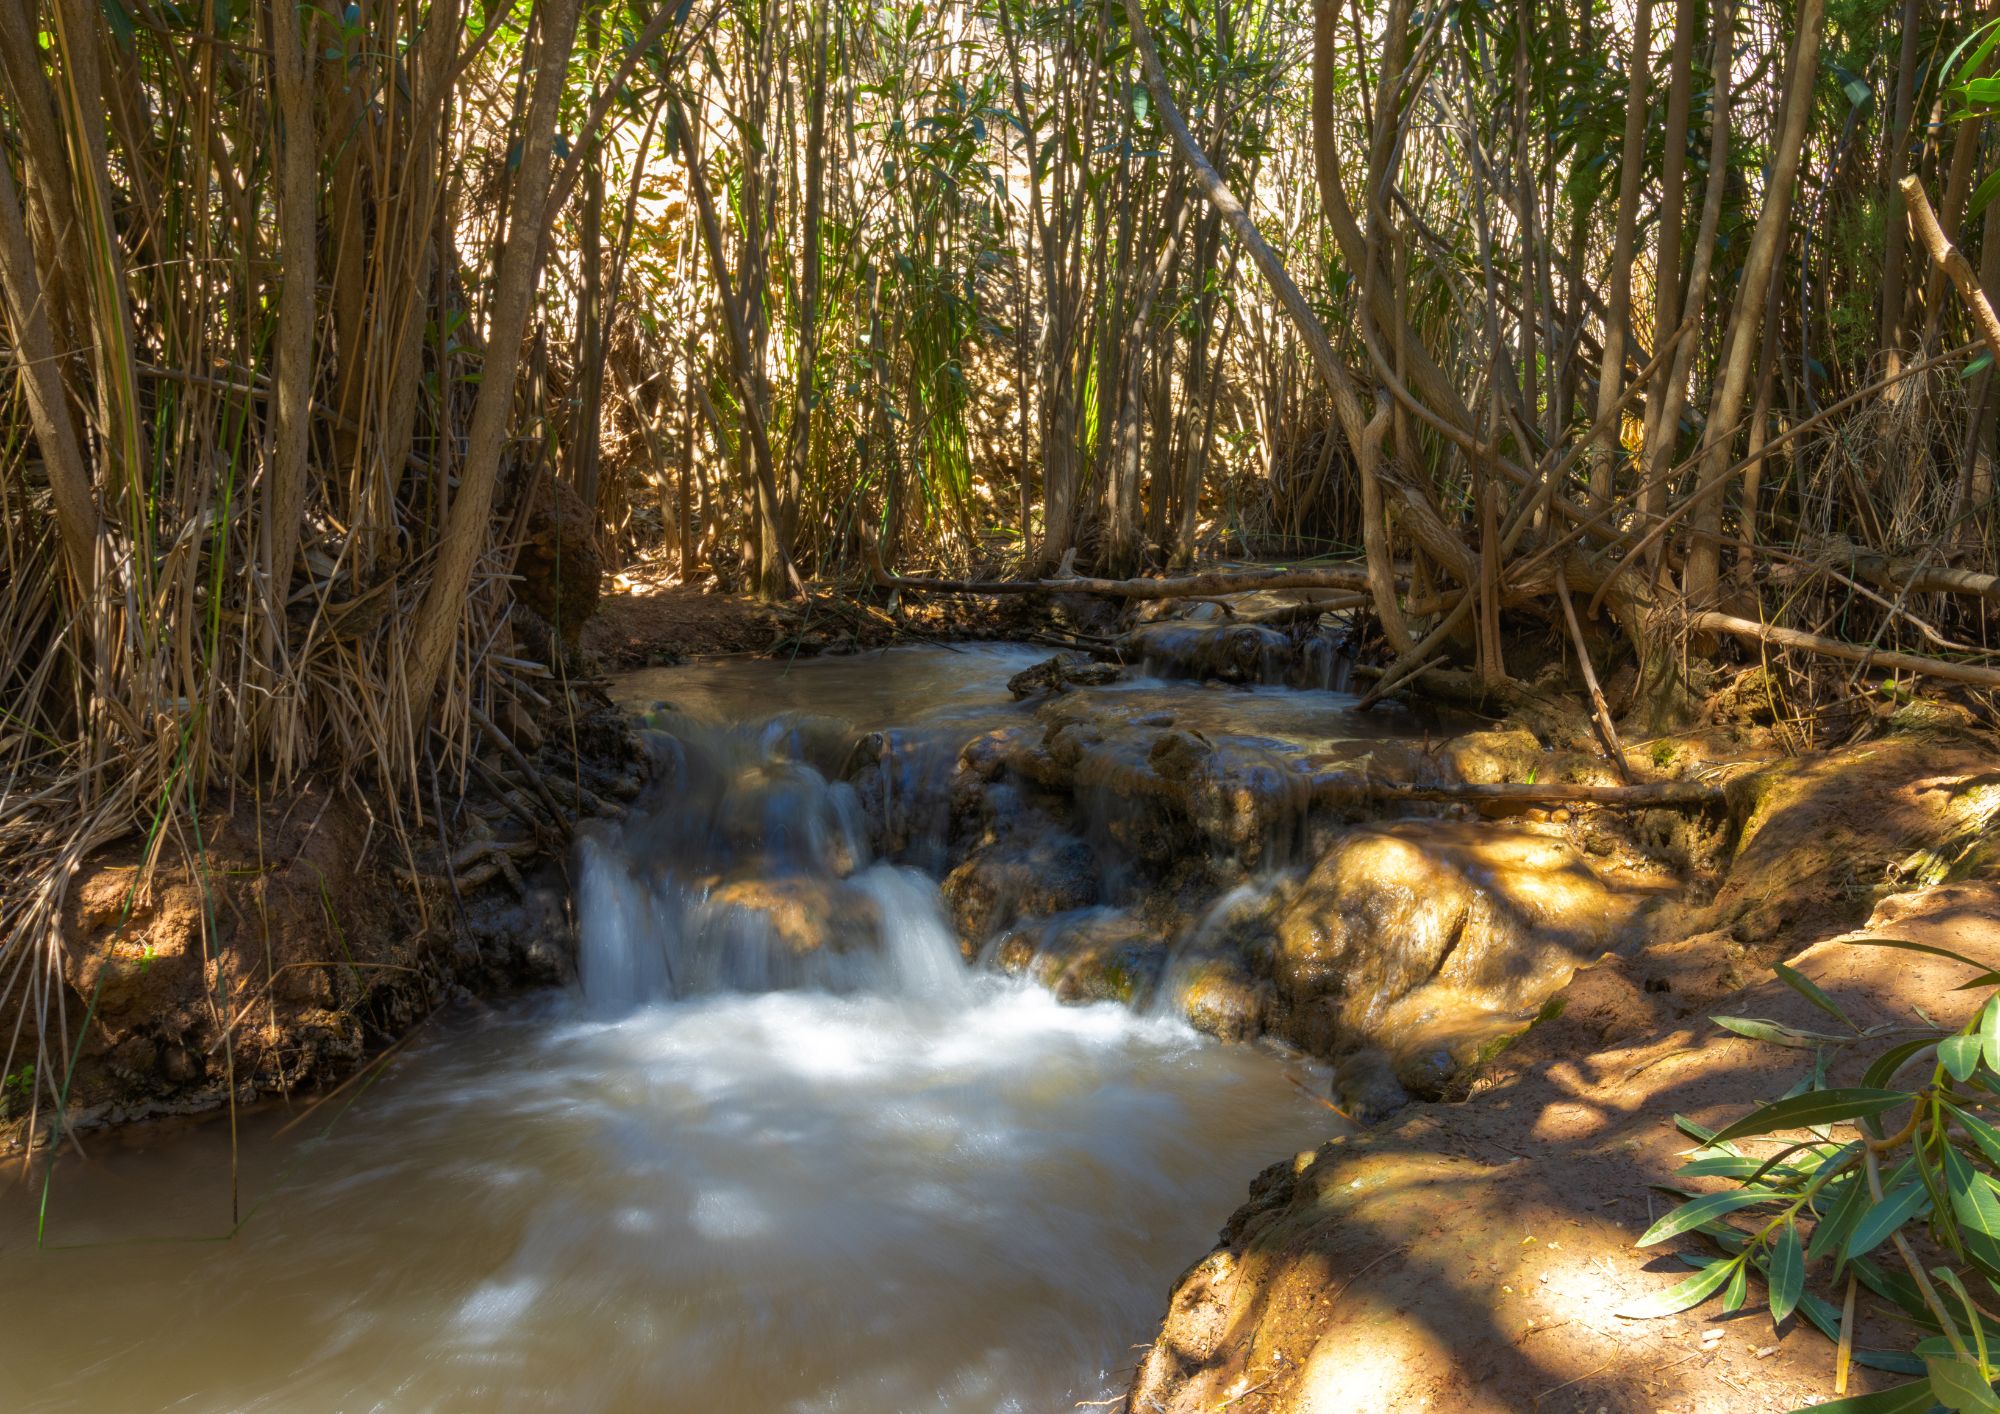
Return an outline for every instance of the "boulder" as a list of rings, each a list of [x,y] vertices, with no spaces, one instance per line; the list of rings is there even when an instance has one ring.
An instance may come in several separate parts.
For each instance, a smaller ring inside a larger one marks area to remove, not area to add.
[[[1005,837],[983,843],[945,877],[942,890],[955,927],[968,956],[974,956],[994,933],[1019,919],[1045,918],[1089,906],[1097,901],[1100,883],[1095,855],[1084,841],[1051,825],[1018,829]]]
[[[1066,1002],[1114,1001],[1129,1005],[1152,992],[1165,966],[1166,942],[1140,918],[1108,908],[1089,908],[1057,916],[1034,925],[1018,928],[1003,936],[995,950],[995,962],[1003,971],[1024,972]]]
[[[778,949],[798,959],[821,953],[841,954],[871,949],[878,945],[882,920],[878,905],[868,894],[834,880],[803,875],[751,876],[718,882],[704,903],[707,921],[726,927],[753,929]]]
[[[1185,965],[1176,979],[1177,1005],[1193,1028],[1227,1042],[1252,1041],[1264,1033],[1277,1002],[1276,988],[1266,979],[1256,977],[1240,959],[1218,955]]]
[[[1334,1034],[1297,1037],[1312,1047],[1423,1041],[1397,1068],[1405,1087],[1429,1094],[1439,1088],[1440,1052],[1461,1063],[1493,1040],[1494,1018],[1525,1018],[1585,960],[1619,941],[1632,927],[1642,894],[1607,885],[1568,842],[1523,828],[1444,821],[1409,822],[1352,829],[1321,858],[1275,922],[1268,965],[1280,993],[1303,1017],[1315,1003],[1330,1002]]]

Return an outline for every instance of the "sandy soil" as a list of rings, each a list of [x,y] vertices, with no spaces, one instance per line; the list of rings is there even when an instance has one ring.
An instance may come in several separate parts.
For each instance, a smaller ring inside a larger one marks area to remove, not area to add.
[[[1144,1356],[1127,1406],[1138,1414],[1217,1410],[1326,1414],[1357,1409],[1715,1414],[1790,1409],[1832,1397],[1834,1347],[1796,1318],[1774,1331],[1759,1291],[1732,1317],[1715,1300],[1675,1318],[1634,1322],[1612,1312],[1688,1272],[1669,1252],[1635,1250],[1631,1243],[1671,1201],[1649,1189],[1674,1173],[1690,1143],[1670,1122],[1678,1113],[1715,1127],[1790,1088],[1810,1057],[1736,1038],[1707,1020],[1713,1014],[1755,1015],[1817,1030],[1826,1020],[1767,970],[1784,954],[1862,1022],[1961,1021],[1984,995],[1953,992],[1965,969],[1938,959],[1853,944],[1855,936],[1891,936],[1943,945],[2000,967],[2000,881],[1991,876],[1881,897],[1860,933],[1836,932],[1798,951],[1802,938],[1871,913],[1868,891],[1980,819],[2000,781],[1993,756],[1964,742],[1917,736],[1799,761],[1745,778],[1744,823],[1723,885],[1686,940],[1581,970],[1563,995],[1561,1015],[1532,1029],[1482,1075],[1466,1103],[1420,1105],[1263,1173],[1216,1248],[1181,1279],[1159,1339]],[[1860,1346],[1904,1350],[1909,1338],[1864,1301]],[[1896,1381],[1858,1370],[1850,1394]]]

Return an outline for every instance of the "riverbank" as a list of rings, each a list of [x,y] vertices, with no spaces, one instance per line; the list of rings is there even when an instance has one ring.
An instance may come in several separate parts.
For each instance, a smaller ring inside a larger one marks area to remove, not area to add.
[[[1692,1146],[1675,1115],[1715,1129],[1793,1085],[1811,1056],[1752,1042],[1712,1024],[1711,1015],[1752,1016],[1814,1031],[1827,1019],[1770,971],[1785,959],[1861,1024],[1962,1023],[1984,993],[1955,991],[1967,970],[1932,957],[1852,944],[1876,935],[1950,948],[2000,968],[2000,891],[1989,830],[2000,799],[2000,761],[1978,740],[1919,733],[1767,767],[1714,898],[1674,939],[1584,968],[1550,1003],[1549,1016],[1483,1067],[1460,1103],[1415,1103],[1376,1125],[1266,1169],[1212,1251],[1177,1283],[1163,1327],[1141,1362],[1126,1406],[1136,1414],[1232,1408],[1255,1414],[1323,1414],[1354,1409],[1740,1414],[1820,1403],[1834,1390],[1835,1346],[1798,1318],[1776,1331],[1758,1298],[1731,1316],[1713,1300],[1675,1317],[1627,1321],[1613,1312],[1687,1275],[1673,1256],[1632,1244],[1670,1202],[1658,1194]],[[1909,1332],[1862,1292],[1858,1346],[1904,1350]],[[1850,1393],[1896,1380],[1857,1366]],[[1835,1067],[1830,1084],[1855,1083],[1853,1064]],[[1954,880],[1900,892],[1901,885],[1949,873]]]
[[[1790,1084],[1787,1056],[1710,1034],[1717,1009],[1803,1019],[1762,981],[1786,957],[1886,1016],[1943,985],[1920,970],[1858,972],[1827,939],[1866,920],[1988,952],[2000,757],[1966,711],[1928,698],[1865,704],[1841,748],[1783,756],[1762,694],[1728,683],[1688,731],[1628,741],[1628,787],[1576,712],[1483,717],[1462,698],[1357,712],[1340,643],[1309,614],[1247,615],[1208,605],[1166,622],[1045,600],[1007,617],[932,625],[1101,644],[1052,657],[1050,643],[814,655],[789,616],[743,601],[637,597],[644,622],[607,620],[641,656],[659,656],[684,607],[706,614],[711,647],[779,630],[777,651],[730,649],[704,665],[596,677],[595,625],[543,689],[552,709],[493,724],[468,797],[430,803],[437,839],[388,832],[353,791],[315,793],[201,817],[201,871],[164,863],[148,893],[134,891],[140,846],[116,846],[89,862],[72,897],[72,993],[87,1027],[71,1120],[78,1127],[325,1091],[457,1003],[576,980],[579,912],[623,919],[609,975],[644,981],[619,1007],[724,990],[786,1012],[787,982],[850,991],[915,936],[932,971],[1025,974],[1066,1002],[1114,1002],[1132,1017],[1183,1017],[1219,1038],[1318,1061],[1306,1133],[1343,1136],[1265,1170],[1214,1251],[1183,1277],[1128,1397],[1132,1410],[1392,1408],[1787,1409],[1824,1390],[1829,1347],[1812,1335],[1713,1322],[1713,1312],[1629,1327],[1604,1313],[1668,1276],[1630,1245],[1681,1148],[1671,1114],[1738,1111]],[[630,883],[584,898],[570,834],[618,845]],[[926,1016],[922,1047],[971,1042]],[[1567,686],[1552,662],[1535,685],[1546,703]],[[1183,1216],[1216,1222],[1228,1200],[1210,1196]],[[1269,1063],[1240,1044],[1231,1065]]]

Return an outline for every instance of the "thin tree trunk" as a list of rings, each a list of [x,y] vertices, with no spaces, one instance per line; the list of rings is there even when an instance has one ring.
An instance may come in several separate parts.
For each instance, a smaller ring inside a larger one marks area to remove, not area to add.
[[[268,668],[283,651],[278,641],[305,509],[315,373],[314,337],[317,318],[319,149],[309,82],[309,57],[316,52],[317,10],[302,28],[295,0],[273,0],[269,13],[278,118],[278,253],[282,268],[277,309],[273,411],[275,452],[268,492],[264,572],[269,600],[262,626],[267,636],[263,663]]]
[[[1786,232],[1813,101],[1825,0],[1802,0],[1796,40],[1780,116],[1781,127],[1766,200],[1752,238],[1725,343],[1725,362],[1720,386],[1708,409],[1706,438],[1699,466],[1696,496],[1703,498],[1690,521],[1695,535],[1683,584],[1684,593],[1697,605],[1705,605],[1715,589],[1719,567],[1718,540],[1722,516],[1722,480],[1730,465],[1730,450],[1746,392],[1779,251]]]
[[[1616,452],[1619,443],[1615,422],[1609,420],[1619,401],[1624,372],[1626,332],[1630,318],[1632,285],[1631,271],[1646,140],[1647,94],[1650,60],[1652,0],[1637,0],[1630,66],[1615,233],[1610,268],[1612,284],[1605,324],[1594,423],[1601,429],[1591,463],[1590,484],[1593,507],[1607,505],[1613,495]]]
[[[9,330],[16,344],[16,360],[34,431],[50,481],[58,530],[81,603],[89,603],[97,585],[97,546],[104,532],[89,474],[63,387],[61,369],[19,197],[10,164],[0,158],[0,291],[5,295]]]
[[[1897,218],[1895,189],[1908,167],[1917,62],[1920,0],[1903,0],[1900,15],[1901,40],[1883,185],[1889,218],[1885,219],[1880,321],[1880,347],[1886,351],[1886,373],[1892,376],[1900,370],[1906,340],[1905,319],[1906,255],[1905,222]]]
[[[498,263],[482,376],[473,409],[457,491],[449,507],[432,575],[412,628],[407,676],[408,702],[413,713],[427,714],[461,621],[472,570],[489,537],[493,499],[513,411],[516,377],[536,276],[552,178],[550,163],[562,84],[575,39],[580,0],[542,0],[540,35],[529,98],[521,129],[521,154],[509,229]]]
[[[1686,152],[1692,102],[1692,54],[1701,12],[1700,0],[1678,0],[1671,58],[1654,270],[1654,350],[1659,350],[1680,324],[1683,292],[1682,248],[1684,229]],[[1650,463],[1660,442],[1671,448],[1678,438],[1679,399],[1672,394],[1673,368],[1662,369],[1658,386],[1647,396],[1643,448]],[[1718,79],[1710,133],[1724,135],[1722,144],[1711,141],[1711,152],[1719,146],[1726,156],[1728,69],[1719,65],[1713,70]],[[1725,2],[1715,10],[1717,54],[1726,54],[1734,10]],[[1657,515],[1665,506],[1666,488],[1648,486],[1641,501],[1648,516]],[[1711,168],[1710,185],[1715,186],[1721,171]]]
[[[578,261],[581,287],[578,336],[572,380],[573,407],[568,436],[571,476],[582,504],[595,524],[598,514],[600,435],[609,311],[606,305],[603,263],[603,216],[605,181],[601,144],[592,143],[584,159],[582,208],[580,212]],[[586,52],[596,52],[599,35],[598,13],[593,7],[586,28]]]
[[[783,595],[788,579],[796,590],[803,588],[778,533],[781,523],[775,480],[774,460],[766,422],[763,393],[737,295],[728,272],[727,257],[723,249],[720,224],[696,139],[687,117],[676,105],[674,120],[684,154],[719,304],[723,312],[726,345],[743,410],[753,490],[756,498],[760,532],[769,555],[759,554],[758,593],[771,600]]]

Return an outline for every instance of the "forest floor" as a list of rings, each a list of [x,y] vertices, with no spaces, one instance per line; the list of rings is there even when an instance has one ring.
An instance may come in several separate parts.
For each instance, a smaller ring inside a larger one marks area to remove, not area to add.
[[[583,644],[613,670],[670,665],[693,658],[732,654],[806,655],[947,639],[1025,639],[1102,621],[1101,604],[1065,598],[1061,603],[1042,596],[926,596],[902,602],[893,616],[879,607],[850,599],[820,596],[801,602],[763,602],[749,595],[723,592],[701,583],[682,585],[657,561],[642,560],[607,578],[604,596],[582,631]]]

